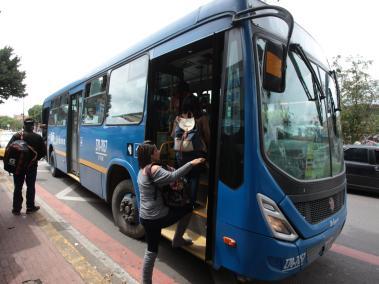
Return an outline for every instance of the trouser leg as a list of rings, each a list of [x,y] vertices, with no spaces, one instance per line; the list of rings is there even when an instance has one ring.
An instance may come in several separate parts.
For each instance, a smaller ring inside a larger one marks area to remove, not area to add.
[[[189,213],[182,218],[181,218],[177,224],[177,225],[174,237],[172,242],[172,246],[175,247],[179,247],[184,245],[188,245],[192,244],[192,240],[189,239],[189,240],[184,239],[183,236],[189,224],[192,214],[193,213]]]
[[[141,222],[144,227],[145,231],[145,235],[147,244],[147,248],[145,252],[142,271],[142,284],[151,284],[152,282],[153,271],[155,262],[157,256],[159,243],[161,236],[161,226],[159,220],[145,220],[141,219]]]
[[[154,266],[157,255],[157,253],[155,252],[151,252],[146,249],[145,252],[143,263],[142,274],[142,283],[145,284],[151,284],[152,282],[152,278]]]
[[[197,198],[197,192],[199,184],[199,175],[190,177],[190,181],[191,195],[191,201],[194,206]]]
[[[25,174],[21,174],[19,175],[14,175],[13,177],[14,181],[14,185],[13,204],[13,210],[16,211],[20,211],[22,207],[23,200],[22,193],[22,189],[24,182]]]
[[[37,167],[33,167],[29,169],[28,170],[26,174],[26,183],[27,187],[26,196],[26,200],[27,208],[34,208],[35,206],[35,185],[37,173]]]

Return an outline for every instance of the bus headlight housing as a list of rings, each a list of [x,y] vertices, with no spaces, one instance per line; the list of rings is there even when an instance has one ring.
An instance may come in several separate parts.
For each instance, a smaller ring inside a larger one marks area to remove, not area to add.
[[[286,241],[294,241],[299,237],[295,231],[281,211],[273,200],[262,194],[258,193],[257,198],[259,206],[268,226],[273,234],[275,238]]]

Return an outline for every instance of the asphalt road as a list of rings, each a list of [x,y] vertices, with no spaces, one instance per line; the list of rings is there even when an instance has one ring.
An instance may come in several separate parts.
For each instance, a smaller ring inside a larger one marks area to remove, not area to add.
[[[305,270],[290,278],[279,282],[282,283],[379,283],[379,195],[356,192],[348,192],[348,218],[344,228],[334,247]],[[114,225],[110,206],[80,185],[69,177],[53,178],[48,171],[48,165],[42,161],[39,168],[37,183],[61,202],[99,229],[107,240],[114,240],[121,244],[128,252],[142,258],[146,245],[143,241],[135,240],[127,237],[120,233]],[[232,275],[225,271],[215,271],[206,264],[183,250],[171,248],[170,242],[165,240],[161,243],[158,260],[156,266],[159,270],[169,277],[180,283],[230,283],[234,282]],[[105,264],[99,260],[99,251],[89,251],[84,243],[79,246],[87,258],[101,269]],[[57,222],[56,226],[73,242],[80,243],[77,235],[71,235],[68,229],[65,233],[65,226]],[[107,264],[112,266],[112,253]]]

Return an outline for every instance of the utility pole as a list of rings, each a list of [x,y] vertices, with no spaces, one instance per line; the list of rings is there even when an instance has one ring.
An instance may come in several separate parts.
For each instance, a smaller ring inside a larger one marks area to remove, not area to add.
[[[22,110],[22,117],[23,123],[25,119],[24,116],[24,95],[22,98],[23,105]]]

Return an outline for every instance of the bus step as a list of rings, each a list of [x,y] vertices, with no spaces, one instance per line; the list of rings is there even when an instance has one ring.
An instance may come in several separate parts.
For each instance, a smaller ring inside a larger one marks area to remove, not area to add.
[[[192,213],[199,216],[205,218],[206,220],[207,216],[207,209],[204,207],[202,207],[196,208],[196,206]]]
[[[68,173],[66,174],[75,180],[80,183],[80,178],[72,173]]]
[[[184,235],[184,238],[191,238],[193,242],[193,244],[189,246],[183,246],[182,248],[199,258],[203,260],[205,260],[206,247],[206,238],[196,233],[191,230],[187,229]],[[172,226],[162,229],[162,236],[172,241],[176,228],[176,224],[172,225]]]

